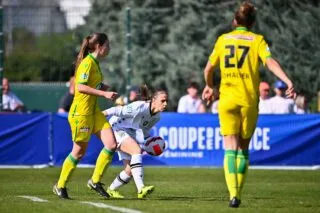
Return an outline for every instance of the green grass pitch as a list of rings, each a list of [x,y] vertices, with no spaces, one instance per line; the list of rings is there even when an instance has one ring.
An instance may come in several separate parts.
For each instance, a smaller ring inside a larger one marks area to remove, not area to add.
[[[113,206],[126,208],[143,212],[157,213],[202,212],[270,212],[274,213],[281,212],[295,213],[300,212],[311,213],[320,212],[320,170],[310,171],[303,170],[299,171],[285,170],[249,170],[245,187],[243,191],[242,203],[239,209],[229,209],[228,204],[228,193],[226,187],[222,168],[179,168],[145,167],[145,183],[155,185],[157,189],[146,200],[136,200],[136,192],[133,182],[121,188],[120,192],[127,197],[123,200],[104,200],[86,187],[86,183],[92,172],[92,168],[78,168],[74,173],[68,187],[69,196],[73,198],[72,200],[59,200],[52,192],[52,187],[59,175],[60,168],[30,169],[0,169],[0,213],[29,213],[33,212],[50,213],[76,212],[81,213],[93,212],[97,213],[104,212],[120,212],[110,209],[105,209],[81,203],[83,201],[102,203]],[[103,180],[106,185],[110,184],[113,179],[121,169],[120,167],[111,167],[107,172]],[[35,202],[19,197],[21,195],[39,197],[50,202]]]

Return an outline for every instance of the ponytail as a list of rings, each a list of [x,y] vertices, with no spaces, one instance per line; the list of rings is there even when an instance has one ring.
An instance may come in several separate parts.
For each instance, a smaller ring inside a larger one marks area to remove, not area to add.
[[[150,100],[151,99],[150,94],[150,92],[146,84],[144,84],[140,86],[140,99],[144,101]]]
[[[95,33],[83,39],[80,50],[77,57],[75,65],[76,65],[75,68],[76,71],[78,67],[83,59],[90,53],[95,51],[96,44],[102,45],[106,42],[109,42],[108,37],[105,33]]]
[[[81,47],[76,60],[76,65],[75,69],[76,71],[78,67],[83,59],[88,55],[89,51],[88,49],[90,36],[88,36],[84,39],[83,39]]]

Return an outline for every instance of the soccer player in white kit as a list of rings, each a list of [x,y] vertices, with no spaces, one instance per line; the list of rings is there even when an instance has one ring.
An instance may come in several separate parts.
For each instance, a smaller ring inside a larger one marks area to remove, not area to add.
[[[163,112],[167,108],[168,96],[167,91],[160,89],[155,91],[151,98],[148,98],[148,90],[146,86],[140,87],[141,93],[142,101],[136,101],[130,104],[123,106],[116,106],[103,111],[104,115],[111,116],[109,121],[114,131],[118,147],[117,151],[119,156],[119,160],[122,160],[124,165],[124,170],[119,173],[107,190],[109,195],[114,198],[124,198],[117,189],[130,181],[131,177],[133,177],[138,193],[138,198],[145,198],[148,194],[152,193],[155,187],[153,186],[145,186],[143,179],[142,148],[147,138],[150,137],[150,130],[160,119],[160,112]]]

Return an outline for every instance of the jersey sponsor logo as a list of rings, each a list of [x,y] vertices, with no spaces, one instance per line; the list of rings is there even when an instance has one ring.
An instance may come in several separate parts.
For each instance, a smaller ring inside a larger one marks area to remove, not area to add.
[[[88,78],[88,74],[84,73],[82,73],[80,77],[82,80],[87,80]]]
[[[90,128],[91,127],[81,127],[79,131],[80,132],[84,133],[85,131],[86,133],[89,132]]]
[[[226,36],[227,39],[231,38],[229,39],[235,39],[246,40],[250,41],[254,40],[254,37],[252,36],[238,35],[230,35]]]
[[[127,113],[130,114],[133,112],[132,106],[130,105],[129,104],[126,108]]]
[[[122,137],[126,136],[126,132],[121,130],[122,131],[117,131],[117,134],[121,137]]]
[[[145,126],[146,126],[150,123],[148,121],[144,121],[142,125]]]

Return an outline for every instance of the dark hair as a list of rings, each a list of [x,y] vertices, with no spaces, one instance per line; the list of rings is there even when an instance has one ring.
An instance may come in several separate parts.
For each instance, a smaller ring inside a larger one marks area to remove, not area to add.
[[[189,82],[187,89],[188,88],[194,88],[198,90],[199,90],[199,84],[196,82],[193,81]]]
[[[256,9],[253,4],[248,1],[244,1],[239,8],[235,13],[235,20],[236,20],[238,25],[244,26],[248,28],[251,28],[253,25],[255,21],[256,17]]]
[[[160,88],[156,89],[153,93],[152,98],[151,96],[152,99],[157,97],[157,96],[161,94],[165,94],[168,95],[168,94],[167,90],[162,88]]]
[[[144,85],[141,85],[139,91],[140,89],[140,96],[141,100],[142,100],[146,101],[151,99],[150,94],[150,92],[146,84],[142,84]]]
[[[76,61],[76,69],[77,69],[83,59],[90,53],[95,51],[95,46],[96,44],[103,45],[104,43],[109,41],[108,38],[108,36],[104,33],[92,33],[94,34],[90,35],[83,39],[83,41],[78,55]]]
[[[144,84],[140,86],[140,99],[145,101],[150,100],[156,97],[160,94],[162,93],[167,94],[168,94],[167,90],[163,89],[164,88],[159,88],[154,91],[152,95],[150,95],[151,92],[150,91],[146,84]]]

